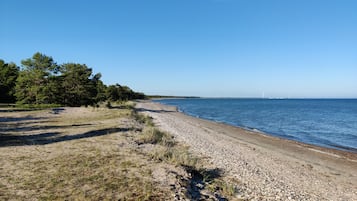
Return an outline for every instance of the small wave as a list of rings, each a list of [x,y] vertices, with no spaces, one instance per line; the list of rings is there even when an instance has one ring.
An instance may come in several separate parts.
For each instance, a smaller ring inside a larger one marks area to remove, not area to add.
[[[255,132],[260,133],[261,133],[265,134],[266,133],[256,128],[243,126],[235,125],[237,127],[243,128],[243,129]]]
[[[263,133],[264,133],[264,132],[258,129],[254,129],[256,128],[252,129],[254,132]]]

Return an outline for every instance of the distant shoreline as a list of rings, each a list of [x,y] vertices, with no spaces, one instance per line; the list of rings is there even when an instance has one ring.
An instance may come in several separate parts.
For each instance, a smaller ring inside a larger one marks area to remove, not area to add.
[[[148,100],[156,100],[171,99],[198,99],[203,97],[189,96],[154,96],[148,95],[150,96],[146,96],[150,99]]]
[[[189,116],[205,120],[223,124],[230,126],[236,127],[242,129],[265,135],[272,137],[275,137],[284,140],[288,140],[299,143],[305,144],[310,146],[314,146],[322,148],[330,149],[340,151],[352,153],[356,154],[357,153],[357,149],[352,147],[345,146],[337,144],[316,144],[302,141],[302,140],[293,139],[288,137],[281,136],[282,135],[267,132],[261,130],[257,128],[245,126],[236,125],[221,121],[217,121],[213,119],[206,118],[201,116],[197,116],[181,110],[177,107],[177,111]],[[323,99],[325,98],[319,99],[303,99],[305,98],[297,99],[279,99],[257,98],[198,98],[201,99],[222,99],[255,100],[307,100],[323,100],[327,101],[331,100],[353,100],[353,101],[357,100],[357,99],[350,99],[342,98],[344,99],[331,98]],[[176,107],[176,106],[159,102],[155,102],[155,101],[160,100],[165,100],[165,98],[161,99],[153,99],[154,102],[157,103],[170,106]],[[175,99],[184,99],[182,98],[172,98]],[[171,98],[166,98],[169,99],[173,99]]]
[[[149,94],[148,98],[151,100],[162,99],[240,99],[244,100],[248,99],[259,100],[357,100],[357,98],[294,98],[276,97],[270,97],[272,98],[267,97],[263,98],[259,97],[209,97],[191,96],[150,96]]]

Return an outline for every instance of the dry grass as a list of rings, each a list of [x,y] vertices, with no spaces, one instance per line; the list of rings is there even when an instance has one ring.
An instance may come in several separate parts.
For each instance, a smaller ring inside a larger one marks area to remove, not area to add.
[[[36,198],[42,200],[47,200],[68,199],[73,198],[87,200],[89,199],[94,200],[116,200],[126,198],[133,198],[145,200],[161,196],[153,188],[154,185],[150,177],[150,168],[145,166],[149,165],[141,162],[143,159],[136,156],[129,155],[123,155],[116,150],[112,150],[112,152],[102,152],[102,150],[95,149],[83,150],[82,146],[83,153],[67,153],[49,160],[44,161],[40,160],[35,161],[23,168],[23,172],[27,175],[17,175],[16,179],[11,180],[12,185],[16,187],[17,191],[9,194],[2,198],[6,199],[10,198],[23,200]],[[16,194],[20,191],[22,194]]]
[[[135,126],[135,122],[131,117],[131,109],[79,108],[67,108],[58,114],[52,114],[50,110],[2,113],[2,118],[0,134],[3,141],[0,146],[0,200],[125,200],[163,200],[166,194],[166,190],[157,186],[152,177],[151,173],[156,164],[149,158],[134,151],[135,147],[129,136],[137,135],[134,129],[126,129]],[[9,136],[18,136],[19,140],[14,144],[5,143]],[[52,132],[58,133],[45,141],[39,135]],[[33,140],[31,144],[27,143],[29,139]]]
[[[164,132],[163,132],[156,128],[154,127],[148,126],[146,127],[145,127],[141,135],[138,136],[138,138],[137,142],[140,143],[141,143],[160,144],[167,147],[173,147],[175,144],[174,140],[172,136]]]
[[[221,192],[219,193],[225,197],[233,197],[236,195],[237,191],[236,184],[232,183],[233,182],[228,182],[218,178],[219,179],[215,179],[211,182],[209,182],[208,189],[210,189],[210,191],[217,192]]]
[[[157,172],[159,166],[169,172],[179,172],[186,168],[197,172],[207,178],[207,188],[230,196],[234,194],[233,186],[212,177],[211,173],[204,168],[204,162],[190,153],[188,148],[175,142],[172,136],[155,128],[151,118],[137,113],[133,108],[133,103],[113,104],[112,109],[105,108],[67,108],[54,113],[51,109],[30,111],[0,111],[0,200],[172,200],[173,193],[169,186],[157,182],[158,178],[153,178],[153,172]],[[154,148],[146,151],[138,149],[138,144],[149,144]],[[188,177],[186,182],[190,182]]]
[[[190,167],[191,167],[197,170],[200,165],[199,160],[200,159],[190,153],[187,148],[183,147],[184,146],[180,146],[178,147],[159,147],[154,150],[151,154],[151,157],[156,160],[161,161],[165,161],[171,164],[173,164],[177,166]]]
[[[142,124],[146,124],[145,125],[150,127],[154,127],[154,124],[152,118],[149,116],[140,114],[133,110],[131,113],[131,116],[138,122]]]

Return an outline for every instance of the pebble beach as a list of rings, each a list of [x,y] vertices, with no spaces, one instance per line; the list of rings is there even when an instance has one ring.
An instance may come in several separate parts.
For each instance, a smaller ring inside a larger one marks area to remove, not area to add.
[[[236,127],[192,117],[179,112],[177,108],[148,101],[144,102],[138,102],[136,106],[137,110],[152,117],[159,128],[173,135],[177,140],[190,146],[191,151],[201,157],[205,157],[214,165],[223,170],[226,175],[236,180],[238,188],[237,199],[262,200],[357,200],[357,153],[348,152],[314,146],[293,141],[270,136],[265,134],[246,130]]]

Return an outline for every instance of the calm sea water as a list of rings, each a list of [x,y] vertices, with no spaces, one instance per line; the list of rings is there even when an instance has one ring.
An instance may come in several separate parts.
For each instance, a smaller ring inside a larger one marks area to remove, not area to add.
[[[249,129],[256,130],[269,134],[284,138],[321,146],[357,152],[357,99],[220,99],[172,99],[158,100],[160,103],[177,106],[179,110],[189,115]]]

